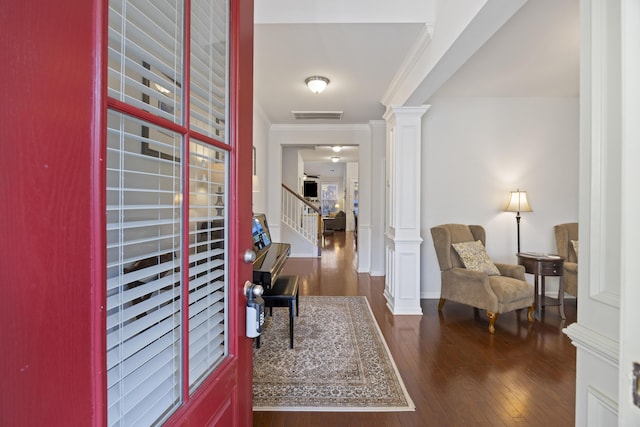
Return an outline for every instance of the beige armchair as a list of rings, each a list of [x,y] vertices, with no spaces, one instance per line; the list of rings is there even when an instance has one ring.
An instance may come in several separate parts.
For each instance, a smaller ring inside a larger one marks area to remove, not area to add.
[[[459,243],[481,241],[483,253],[486,239],[485,229],[478,225],[446,224],[431,228],[431,232],[437,257],[441,272],[441,296],[438,307],[441,311],[446,300],[450,300],[481,309],[486,310],[489,321],[489,333],[495,333],[495,323],[499,314],[528,307],[527,316],[529,322],[533,321],[534,290],[532,285],[525,281],[525,271],[523,266],[497,263],[488,260],[494,270],[491,274],[466,268],[460,256],[453,245]]]
[[[578,240],[579,230],[578,223],[564,223],[554,226],[558,255],[565,257],[564,268],[564,282],[565,292],[577,297],[578,289]]]

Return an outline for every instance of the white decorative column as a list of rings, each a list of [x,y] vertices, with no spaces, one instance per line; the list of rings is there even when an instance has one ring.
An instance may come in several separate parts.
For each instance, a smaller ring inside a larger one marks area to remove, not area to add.
[[[395,315],[422,315],[420,303],[420,269],[421,265],[420,248],[422,242],[421,233],[421,182],[421,118],[430,106],[417,107],[388,107],[384,117],[387,126],[386,149],[386,220],[385,235],[386,259],[385,296],[388,308]]]

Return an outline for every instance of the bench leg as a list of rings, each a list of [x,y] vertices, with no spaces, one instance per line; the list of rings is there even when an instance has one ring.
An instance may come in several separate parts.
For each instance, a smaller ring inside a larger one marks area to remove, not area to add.
[[[294,312],[293,314],[294,309],[293,304],[293,300],[291,300],[289,309],[290,319],[289,323],[290,323],[289,327],[290,331],[290,348],[293,349],[294,339]]]

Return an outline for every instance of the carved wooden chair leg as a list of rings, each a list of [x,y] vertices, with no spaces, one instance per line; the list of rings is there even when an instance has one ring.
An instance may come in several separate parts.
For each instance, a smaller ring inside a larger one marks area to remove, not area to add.
[[[527,318],[530,323],[534,321],[533,312],[534,314],[534,307],[533,305],[529,307],[528,306],[527,313]]]
[[[487,311],[487,315],[489,319],[489,331],[492,335],[495,331],[495,327],[494,326],[498,316],[498,314],[490,311]]]
[[[443,307],[446,300],[444,298],[440,298],[438,306],[438,310],[441,311]]]

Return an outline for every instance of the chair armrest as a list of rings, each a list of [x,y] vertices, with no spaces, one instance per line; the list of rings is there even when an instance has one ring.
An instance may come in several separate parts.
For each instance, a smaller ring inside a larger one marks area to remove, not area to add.
[[[502,276],[510,277],[513,278],[525,281],[525,270],[524,266],[520,265],[509,264],[495,263],[496,266],[500,272]]]
[[[490,286],[489,277],[486,273],[479,272],[462,268],[453,268],[442,272],[442,294],[443,298],[448,299],[483,309],[495,310],[493,307],[497,304],[497,297]]]
[[[575,273],[577,274],[578,268],[578,264],[576,263],[565,261],[564,266],[564,268],[566,272]]]

